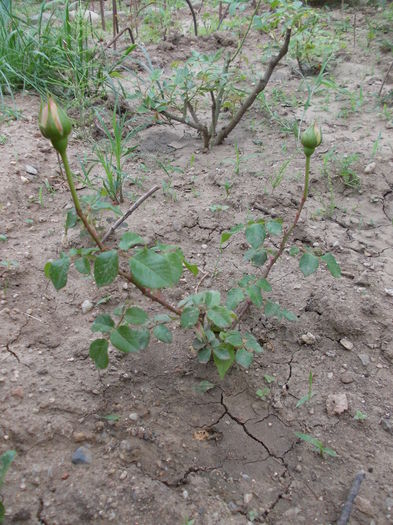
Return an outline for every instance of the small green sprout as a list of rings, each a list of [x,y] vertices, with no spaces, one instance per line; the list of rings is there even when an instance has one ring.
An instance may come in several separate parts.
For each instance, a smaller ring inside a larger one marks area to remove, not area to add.
[[[367,414],[364,413],[359,410],[357,410],[354,417],[355,420],[362,421],[366,419],[367,419]]]
[[[323,443],[321,441],[314,437],[310,435],[297,432],[296,431],[296,436],[300,439],[311,444],[318,453],[323,457],[326,455],[333,457],[337,457],[337,453],[332,449],[328,447],[325,447]]]

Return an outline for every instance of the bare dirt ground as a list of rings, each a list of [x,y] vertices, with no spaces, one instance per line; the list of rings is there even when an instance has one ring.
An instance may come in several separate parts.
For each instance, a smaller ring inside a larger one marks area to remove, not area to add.
[[[315,115],[323,125],[324,142],[313,163],[310,199],[293,239],[296,244],[333,252],[343,271],[342,279],[334,279],[323,269],[303,280],[294,260],[286,255],[271,273],[272,297],[298,315],[297,323],[269,321],[252,308],[242,321],[265,347],[249,370],[234,369],[220,382],[213,366],[198,365],[190,348],[191,337],[176,329],[173,345],[152,343],[145,352],[123,358],[113,351],[109,368],[99,374],[88,356],[91,320],[131,296],[135,304],[145,304],[139,295],[119,282],[99,291],[90,280],[71,273],[67,287],[57,293],[43,275],[44,263],[80,240],[75,230],[64,238],[64,217],[71,198],[58,171],[56,155],[37,129],[38,98],[25,93],[14,101],[22,117],[2,124],[0,216],[0,233],[8,237],[0,246],[2,261],[17,261],[18,267],[0,268],[1,289],[0,322],[0,453],[15,448],[17,457],[8,473],[2,493],[7,512],[6,524],[74,525],[88,523],[132,525],[184,525],[193,519],[196,525],[264,523],[269,524],[330,524],[337,520],[355,474],[363,469],[366,474],[349,523],[365,525],[393,524],[393,334],[392,330],[393,282],[393,139],[391,125],[377,111],[375,98],[392,57],[383,55],[378,64],[372,49],[365,50],[360,31],[356,50],[349,46],[330,70],[339,84],[351,90],[363,89],[363,105],[343,118],[336,116],[349,102],[333,94]],[[139,195],[166,177],[155,160],[182,168],[172,174],[172,194],[159,192],[138,209],[128,226],[145,237],[181,245],[188,259],[197,263],[202,272],[196,279],[189,277],[169,295],[174,302],[186,292],[193,292],[204,273],[208,274],[199,288],[212,287],[225,292],[244,270],[242,239],[235,238],[220,256],[219,243],[221,232],[248,217],[278,217],[291,221],[301,194],[303,159],[292,137],[284,134],[256,106],[224,145],[204,155],[199,139],[181,126],[149,128],[138,136],[139,153],[127,168],[133,177],[140,175],[140,186],[130,185],[125,189]],[[359,153],[354,168],[360,179],[360,189],[346,188],[331,166],[331,189],[323,172],[323,156],[334,147],[339,155]],[[268,91],[279,88],[289,95],[298,91],[299,81],[289,57],[276,72]],[[296,431],[310,434],[338,453],[336,458],[322,457],[295,436]],[[345,393],[349,408],[341,414],[327,413],[328,396]],[[70,146],[73,168],[78,169],[77,157],[89,149],[75,134]],[[286,158],[291,160],[280,185],[272,192],[271,181]],[[295,403],[307,393],[309,372],[313,373],[313,398],[298,409]],[[71,462],[72,453],[83,445],[89,463],[76,465]],[[227,160],[235,158],[235,142],[243,155],[238,176]],[[201,380],[210,380],[216,387],[203,394],[197,390]],[[81,305],[88,298],[95,308],[83,315]],[[233,182],[228,199],[222,186],[227,179]],[[211,212],[213,203],[230,207],[223,212]],[[261,400],[255,392],[267,386],[271,391]],[[37,175],[26,174],[26,164],[37,168]],[[357,410],[368,416],[363,420],[354,419]],[[296,113],[297,109],[281,107],[282,113]],[[335,208],[328,214],[327,207],[333,197]],[[54,189],[50,194],[45,188],[45,179]],[[358,27],[362,27],[362,13],[358,13]],[[383,89],[393,88],[391,77]],[[264,375],[275,379],[268,386]]]

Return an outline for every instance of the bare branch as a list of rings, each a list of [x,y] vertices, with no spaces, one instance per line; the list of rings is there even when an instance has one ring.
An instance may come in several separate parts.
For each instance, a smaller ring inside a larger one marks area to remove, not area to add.
[[[109,237],[142,203],[159,189],[159,185],[156,185],[143,195],[128,209],[126,213],[113,224],[105,234],[102,239],[102,242],[105,242]]]
[[[194,9],[192,4],[190,0],[186,0],[187,5],[188,4],[193,20],[194,30],[195,36],[198,36],[198,29],[196,17]]]
[[[244,102],[228,125],[223,128],[218,134],[214,142],[215,145],[222,144],[225,139],[229,134],[237,125],[240,121],[245,113],[251,106],[254,102],[256,98],[265,88],[269,81],[274,70],[280,61],[287,53],[291,36],[291,29],[286,30],[285,40],[278,54],[270,60],[267,70],[264,75],[259,81],[253,90]]]
[[[105,47],[105,49],[107,49],[113,45],[124,33],[128,31],[129,33],[132,44],[135,44],[135,40],[133,35],[132,30],[130,27],[126,27],[113,38],[112,39]]]

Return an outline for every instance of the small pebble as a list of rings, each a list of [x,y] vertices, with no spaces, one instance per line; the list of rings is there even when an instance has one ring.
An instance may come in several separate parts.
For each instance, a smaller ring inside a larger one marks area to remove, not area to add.
[[[359,355],[358,353],[358,357],[362,363],[366,368],[370,362],[370,358],[368,354],[364,353],[360,353]]]
[[[383,429],[387,432],[391,434],[393,434],[393,425],[391,420],[387,418],[382,418],[380,422]]]
[[[344,338],[340,340],[340,344],[344,347],[343,348],[349,351],[351,351],[354,347],[353,343],[348,339],[346,338]]]
[[[316,342],[316,338],[311,332],[307,332],[307,333],[302,335],[301,338],[302,342],[307,345],[312,345]]]
[[[77,448],[74,452],[72,456],[72,463],[76,465],[83,464],[90,464],[92,460],[92,458],[91,453],[87,447],[82,446],[82,447]]]
[[[119,477],[121,481],[122,480],[126,479],[128,475],[127,471],[123,471],[123,473],[122,471]]]
[[[374,172],[376,167],[376,163],[374,162],[372,162],[366,166],[363,173],[370,174]]]
[[[139,415],[135,412],[134,412],[129,415],[129,419],[132,421],[137,421],[139,419]]]
[[[339,393],[337,394],[331,394],[327,397],[326,404],[327,412],[329,416],[337,415],[341,414],[347,410],[348,410],[348,401],[347,397],[345,393]]]
[[[94,305],[93,304],[90,300],[86,299],[82,304],[81,307],[82,311],[84,314],[87,313],[92,310]]]
[[[245,506],[246,505],[248,505],[251,501],[253,497],[253,494],[251,493],[246,493],[243,498]]]
[[[30,174],[31,175],[36,175],[38,174],[38,170],[34,167],[30,165],[26,165],[25,168],[26,173]]]
[[[360,496],[356,496],[355,504],[359,511],[369,516],[373,516],[374,512],[373,507],[368,499],[365,498]]]
[[[341,375],[340,379],[343,384],[350,384],[355,381],[352,373],[348,371],[346,371]]]

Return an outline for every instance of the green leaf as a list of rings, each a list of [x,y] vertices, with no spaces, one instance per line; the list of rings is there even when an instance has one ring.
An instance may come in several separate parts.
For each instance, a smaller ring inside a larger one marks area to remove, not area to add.
[[[171,317],[169,315],[165,314],[158,314],[154,316],[153,320],[155,323],[162,324],[167,323],[172,321]]]
[[[235,352],[232,348],[231,350],[228,350],[230,354],[230,358],[228,359],[223,360],[219,359],[216,355],[213,354],[213,359],[219,374],[220,378],[223,379],[230,368],[232,366],[235,359]]]
[[[74,261],[74,265],[78,272],[82,274],[89,275],[91,270],[90,265],[89,259],[86,257],[81,257],[83,258],[79,258]]]
[[[341,269],[336,260],[334,256],[330,253],[326,253],[326,254],[321,257],[321,258],[326,264],[328,269],[333,277],[337,278],[341,277]]]
[[[244,227],[244,225],[242,224],[238,224],[234,226],[230,229],[231,230],[222,233],[220,241],[220,244],[224,244],[226,242],[236,233],[240,232]]]
[[[221,296],[219,291],[211,290],[207,290],[209,291],[203,292],[204,300],[203,299],[204,304],[208,307],[211,307],[220,306]]]
[[[8,238],[7,235],[3,234],[0,234],[0,241],[4,242],[7,241]]]
[[[160,254],[150,249],[145,248],[130,259],[130,268],[134,278],[139,285],[153,289],[159,289],[174,286],[179,280],[182,273],[182,260],[177,253],[172,253]]]
[[[286,309],[282,309],[281,312],[282,316],[289,321],[297,321],[297,315],[292,312]]]
[[[107,368],[109,362],[108,351],[108,341],[105,339],[97,339],[91,343],[89,351],[89,355],[93,360],[97,368],[102,369]]]
[[[194,326],[198,321],[199,317],[199,310],[197,307],[193,306],[189,306],[183,309],[180,320],[180,323],[182,328],[190,328]]]
[[[257,353],[262,353],[263,349],[260,345],[257,340],[251,333],[248,332],[244,334],[244,345],[247,350],[256,352]]]
[[[3,453],[0,457],[0,487],[2,486],[4,482],[5,476],[10,466],[14,460],[16,456],[16,451],[12,450],[7,450],[7,451]]]
[[[258,223],[253,223],[248,225],[246,229],[245,234],[246,238],[249,243],[254,249],[258,249],[263,243],[265,239],[266,233],[265,228],[262,224]]]
[[[264,387],[261,389],[257,389],[256,394],[260,399],[265,400],[266,396],[270,393],[270,389],[268,387]]]
[[[58,290],[66,286],[69,267],[70,265],[70,259],[66,256],[60,259],[46,263],[44,270],[45,274],[52,282],[56,290]]]
[[[195,264],[189,263],[188,261],[184,260],[183,259],[183,263],[186,268],[195,276],[197,276],[199,272],[198,266]]]
[[[74,209],[68,211],[66,216],[65,229],[65,234],[67,235],[68,230],[74,227],[77,223],[78,218],[75,210]]]
[[[102,419],[109,421],[119,421],[121,418],[121,416],[116,414],[110,414],[102,416]]]
[[[246,291],[249,296],[250,299],[255,306],[260,307],[263,305],[263,301],[261,293],[261,289],[256,285],[253,285],[246,288]]]
[[[318,268],[319,264],[319,259],[315,256],[309,252],[305,252],[300,259],[299,264],[300,269],[304,276],[306,277],[310,275],[315,272]]]
[[[262,290],[266,292],[271,292],[272,290],[272,288],[269,282],[264,278],[261,278],[257,280],[255,284]]]
[[[264,311],[266,317],[272,317],[277,316],[275,317],[281,318],[281,309],[279,305],[278,304],[271,301],[266,301]]]
[[[133,352],[137,352],[147,347],[149,340],[150,336],[149,331],[145,330],[139,331],[130,329],[127,325],[122,325],[111,333],[110,342],[119,350],[126,353]]]
[[[222,344],[212,349],[214,350],[213,351],[213,355],[220,359],[221,360],[227,360],[231,358],[231,355],[230,350],[232,350],[232,348],[230,345]]]
[[[92,332],[97,332],[110,333],[115,325],[114,321],[113,320],[110,315],[106,314],[102,314],[102,315],[97,316],[93,323],[91,327]]]
[[[127,322],[131,324],[137,325],[141,325],[147,322],[148,320],[148,315],[143,309],[134,306],[127,309],[124,317]]]
[[[154,336],[160,341],[164,342],[165,343],[171,343],[173,339],[172,334],[168,328],[163,324],[161,324],[154,327],[153,332]]]
[[[204,393],[214,388],[215,386],[216,385],[212,383],[207,380],[203,380],[196,386],[195,386],[194,390],[198,392]]]
[[[4,520],[5,516],[5,509],[3,504],[0,500],[0,524],[2,524]]]
[[[267,374],[264,375],[264,379],[268,385],[269,384],[270,384],[274,382],[275,381],[275,377],[273,376],[271,376]]]
[[[307,393],[306,395],[299,399],[297,403],[296,404],[296,408],[298,408],[302,406],[305,403],[310,400],[310,397]]]
[[[226,303],[226,307],[230,310],[234,311],[237,306],[244,300],[244,295],[243,291],[239,288],[233,288],[228,291],[227,296]]]
[[[282,225],[280,221],[276,220],[271,220],[273,221],[268,221],[266,225],[266,228],[269,234],[273,236],[277,236],[281,234],[282,232]]]
[[[103,252],[97,255],[94,262],[94,278],[98,287],[101,287],[109,284],[113,282],[116,277],[118,273],[119,261],[118,256],[118,252],[115,250],[111,250],[109,251]]]
[[[249,368],[253,360],[253,354],[242,348],[240,348],[236,353],[236,362],[240,365],[245,368]]]
[[[213,324],[219,328],[225,328],[230,327],[234,319],[233,314],[228,309],[223,306],[215,306],[208,309],[207,312],[207,317]]]
[[[198,351],[198,359],[199,363],[205,364],[208,363],[211,357],[211,348],[206,346],[207,347],[205,347]]]
[[[256,250],[252,248],[245,253],[244,258],[245,260],[249,260],[254,266],[259,267],[263,266],[267,259],[267,252],[266,250],[262,248],[263,249]]]
[[[132,247],[138,244],[145,244],[145,242],[142,237],[135,233],[131,232],[127,232],[123,234],[119,243],[119,249],[126,251]]]
[[[227,332],[221,332],[220,334],[220,338],[227,343],[236,348],[238,348],[242,346],[243,345],[243,341],[242,336],[240,332],[236,330],[231,330]]]
[[[291,247],[289,252],[290,256],[294,256],[298,254],[300,250],[297,246],[293,246]]]

